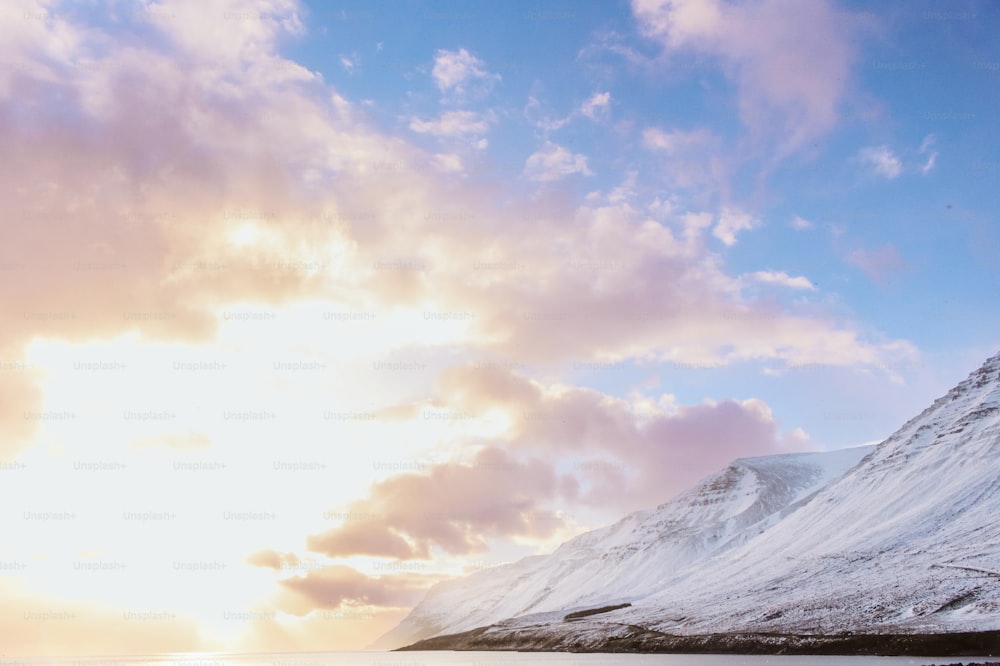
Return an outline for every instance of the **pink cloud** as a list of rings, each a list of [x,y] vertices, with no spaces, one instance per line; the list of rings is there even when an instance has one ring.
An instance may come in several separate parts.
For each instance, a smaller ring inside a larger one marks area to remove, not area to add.
[[[479,414],[501,406],[513,417],[511,429],[500,437],[513,452],[551,455],[553,461],[571,459],[588,462],[575,468],[574,477],[582,491],[574,501],[593,506],[632,510],[657,504],[737,458],[781,452],[806,445],[800,435],[784,435],[766,403],[753,399],[677,407],[671,411],[639,413],[626,401],[583,388],[548,388],[501,368],[452,368],[441,377],[438,386],[439,398],[453,409]]]
[[[659,40],[668,51],[686,51],[717,57],[737,88],[741,120],[759,139],[778,142],[782,154],[796,150],[834,127],[838,119],[838,109],[848,85],[850,70],[855,54],[850,35],[848,18],[831,3],[823,0],[802,5],[791,0],[769,0],[753,3],[737,3],[726,0],[633,0],[632,7],[641,29],[647,36]]]
[[[887,244],[873,249],[858,249],[851,252],[847,257],[847,262],[859,268],[874,282],[882,284],[890,282],[895,276],[906,268],[907,264],[893,244]]]
[[[520,462],[499,448],[488,447],[480,450],[471,464],[443,463],[432,466],[427,473],[408,473],[391,477],[374,485],[367,497],[351,504],[346,513],[371,517],[368,521],[349,522],[308,538],[308,549],[333,557],[367,555],[408,559],[428,559],[433,545],[453,554],[470,554],[486,551],[486,538],[518,536],[540,538],[548,537],[563,523],[553,512],[542,508],[543,503],[555,499],[559,490],[558,479],[550,466],[539,461]]]
[[[558,512],[584,507],[614,515],[660,503],[737,458],[807,448],[809,437],[798,428],[784,434],[766,404],[755,399],[637,411],[633,404],[589,389],[542,385],[499,366],[455,366],[440,376],[431,404],[438,408],[474,415],[502,410],[510,420],[509,428],[487,440],[468,441],[468,447],[481,446],[471,466],[453,463],[435,465],[426,473],[404,473],[376,484],[366,498],[351,505],[345,515],[366,516],[367,520],[346,523],[308,539],[309,549],[333,557],[367,555],[407,559],[428,557],[434,545],[454,554],[479,552],[487,548],[486,538],[545,538],[561,525]],[[408,409],[413,419],[418,410]]]
[[[687,210],[653,221],[623,192],[613,205],[572,205],[557,193],[515,196],[504,210],[481,206],[487,184],[459,185],[426,165],[440,162],[435,156],[372,129],[358,109],[323,86],[318,76],[277,54],[279,42],[302,31],[294,3],[275,0],[244,16],[240,3],[217,0],[209,7],[180,1],[158,4],[147,28],[163,37],[129,45],[62,18],[30,22],[0,48],[18,67],[0,71],[0,139],[19,165],[0,182],[0,201],[11,219],[0,250],[0,263],[18,267],[0,285],[0,307],[15,314],[0,333],[2,360],[17,361],[35,336],[72,340],[105,338],[136,330],[148,338],[191,341],[212,339],[222,307],[247,300],[277,306],[303,299],[329,298],[371,312],[403,305],[472,313],[463,348],[530,360],[645,357],[688,361],[762,359],[875,365],[885,352],[850,330],[778,310],[742,295],[741,284],[704,245],[705,229],[685,224]],[[37,424],[23,420],[23,411],[40,408],[36,378],[27,372],[0,377],[5,442],[29,438]],[[528,174],[543,180],[589,171],[585,158],[552,144],[539,152]],[[446,89],[493,79],[478,61],[458,50],[440,73]],[[322,271],[284,270],[282,266],[304,262],[323,265]],[[20,113],[21,108],[48,109],[52,99],[62,99],[57,113]],[[6,444],[0,455],[13,456],[24,445]],[[730,239],[746,225],[716,229]],[[479,270],[476,262],[512,267],[502,270]],[[378,269],[402,262],[412,270]],[[131,320],[134,313],[163,315]]]
[[[253,566],[264,567],[279,570],[285,568],[298,566],[300,562],[299,558],[293,553],[281,553],[270,549],[266,549],[254,553],[249,556],[246,561]]]
[[[409,559],[426,554],[425,551],[418,551],[389,524],[378,521],[373,522],[349,522],[333,530],[317,535],[309,537],[307,544],[309,550],[322,553],[331,557],[345,557],[355,555],[363,555]]]
[[[349,604],[388,607],[413,607],[421,598],[427,588],[441,577],[408,573],[369,577],[353,568],[341,565],[331,565],[309,571],[303,575],[281,580],[281,586],[302,596],[303,600],[287,600],[282,604],[287,611],[297,614],[305,614],[314,608],[337,609]]]
[[[470,90],[482,95],[489,91],[496,82],[501,79],[500,75],[488,71],[484,62],[463,48],[453,51],[442,49],[438,50],[435,57],[432,75],[438,87],[442,93],[453,93],[463,95]]]

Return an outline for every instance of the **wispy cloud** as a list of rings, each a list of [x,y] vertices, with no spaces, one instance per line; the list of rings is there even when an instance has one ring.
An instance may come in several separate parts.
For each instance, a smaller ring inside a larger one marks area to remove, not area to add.
[[[595,93],[589,98],[581,104],[579,111],[585,116],[593,120],[596,120],[603,115],[606,114],[611,102],[611,95],[608,91],[601,93]]]
[[[797,231],[801,231],[813,229],[816,225],[814,223],[800,216],[795,216],[790,223],[790,226]]]
[[[937,151],[932,149],[937,141],[935,135],[931,134],[925,137],[916,151],[911,149],[904,151],[905,159],[901,157],[890,147],[886,145],[872,146],[865,147],[859,150],[858,155],[859,160],[870,168],[873,173],[888,179],[894,179],[905,173],[914,173],[918,172],[926,176],[934,169],[938,155]]]
[[[801,290],[815,290],[815,287],[809,279],[803,276],[797,276],[793,277],[782,271],[757,271],[748,276],[753,280],[760,283],[781,286]]]
[[[548,141],[544,146],[527,158],[525,165],[524,174],[532,180],[543,182],[553,182],[574,174],[587,175],[593,175],[588,167],[586,156],[577,153],[573,153],[566,148]]]
[[[805,7],[791,0],[771,0],[755,3],[737,3],[724,0],[633,0],[632,7],[644,34],[659,41],[667,50],[708,55],[723,61],[723,70],[736,84],[740,116],[743,122],[757,137],[775,142],[780,154],[800,149],[808,142],[829,132],[837,123],[841,104],[846,91],[855,54],[847,17],[829,1],[820,0]]]
[[[502,79],[499,74],[489,72],[484,62],[472,54],[463,47],[455,51],[440,48],[435,55],[432,75],[439,90],[443,93],[454,93],[460,95],[470,94],[474,92],[485,93],[489,91],[495,83]]]
[[[737,209],[727,207],[723,209],[715,226],[712,231],[713,236],[722,241],[725,246],[734,246],[737,241],[737,234],[742,231],[750,230],[760,226],[760,222],[751,215]]]
[[[425,120],[417,118],[412,119],[409,126],[414,132],[432,134],[438,136],[456,136],[472,134],[483,134],[489,130],[491,118],[477,112],[465,110],[457,110],[443,112],[437,119]]]
[[[858,154],[860,160],[865,164],[871,168],[874,173],[888,179],[895,179],[903,172],[903,165],[901,161],[889,147],[885,145],[879,146],[861,148]]]
[[[931,150],[936,142],[936,135],[930,134],[924,138],[919,149],[919,155],[926,155],[926,159],[920,169],[921,173],[925,175],[929,174],[934,168],[938,155],[938,151]]]
[[[888,283],[901,271],[906,268],[907,264],[899,252],[893,244],[889,243],[872,249],[858,248],[847,255],[847,262],[861,269],[872,281],[882,284]]]
[[[432,546],[453,554],[475,554],[487,550],[487,537],[520,537],[544,538],[561,526],[562,521],[554,511],[543,508],[542,503],[560,496],[558,479],[552,467],[539,461],[520,462],[500,447],[480,449],[471,464],[443,463],[431,467],[427,473],[404,473],[375,484],[370,497],[347,506],[346,513],[373,516],[367,521],[347,524],[308,538],[309,549],[330,556],[366,555],[407,559],[429,559]],[[517,491],[510,492],[515,478]]]

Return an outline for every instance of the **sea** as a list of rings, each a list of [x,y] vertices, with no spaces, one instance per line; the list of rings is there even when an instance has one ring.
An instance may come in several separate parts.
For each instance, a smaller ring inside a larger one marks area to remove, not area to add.
[[[997,661],[988,657],[881,657],[721,655],[597,654],[491,652],[369,652],[328,652],[249,654],[194,653],[120,657],[0,657],[0,666],[458,666],[646,666],[650,665],[689,666],[922,666]]]

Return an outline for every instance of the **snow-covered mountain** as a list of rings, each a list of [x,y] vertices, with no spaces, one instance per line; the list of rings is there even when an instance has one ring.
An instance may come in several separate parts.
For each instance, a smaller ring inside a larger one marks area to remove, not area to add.
[[[433,586],[419,605],[397,627],[378,640],[374,647],[392,648],[440,634],[463,631],[526,614],[634,601],[669,583],[689,565],[748,541],[775,523],[805,499],[846,472],[875,447],[861,447],[826,453],[801,453],[742,459],[654,510],[635,512],[615,524],[576,536],[549,555],[532,557]]]
[[[679,644],[676,637],[755,635],[788,642],[795,635],[844,637],[850,634],[947,634],[1000,631],[1000,353],[874,449],[742,460],[656,510],[633,514],[617,524],[575,538],[553,553],[436,586],[383,644],[486,627],[453,646],[520,647],[552,649],[606,649],[629,642],[636,649]],[[578,609],[625,603],[632,606],[568,622],[565,614]]]
[[[642,607],[623,614],[623,622],[633,618],[655,630],[684,633],[721,631],[735,626],[743,630],[792,632],[885,631],[919,632],[1000,630],[1000,355],[996,356],[878,446],[874,453],[761,536],[703,566],[643,600]]]

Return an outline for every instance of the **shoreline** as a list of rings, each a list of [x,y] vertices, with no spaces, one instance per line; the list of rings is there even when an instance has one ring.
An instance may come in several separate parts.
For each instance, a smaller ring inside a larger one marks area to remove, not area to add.
[[[632,625],[622,625],[619,630],[599,635],[586,632],[555,633],[551,628],[540,626],[512,629],[490,626],[455,634],[421,640],[392,651],[520,651],[596,653],[638,653],[861,656],[966,657],[995,657],[1000,655],[1000,631],[962,632],[935,634],[867,634],[851,633],[827,635],[738,632],[697,635],[671,635]]]

